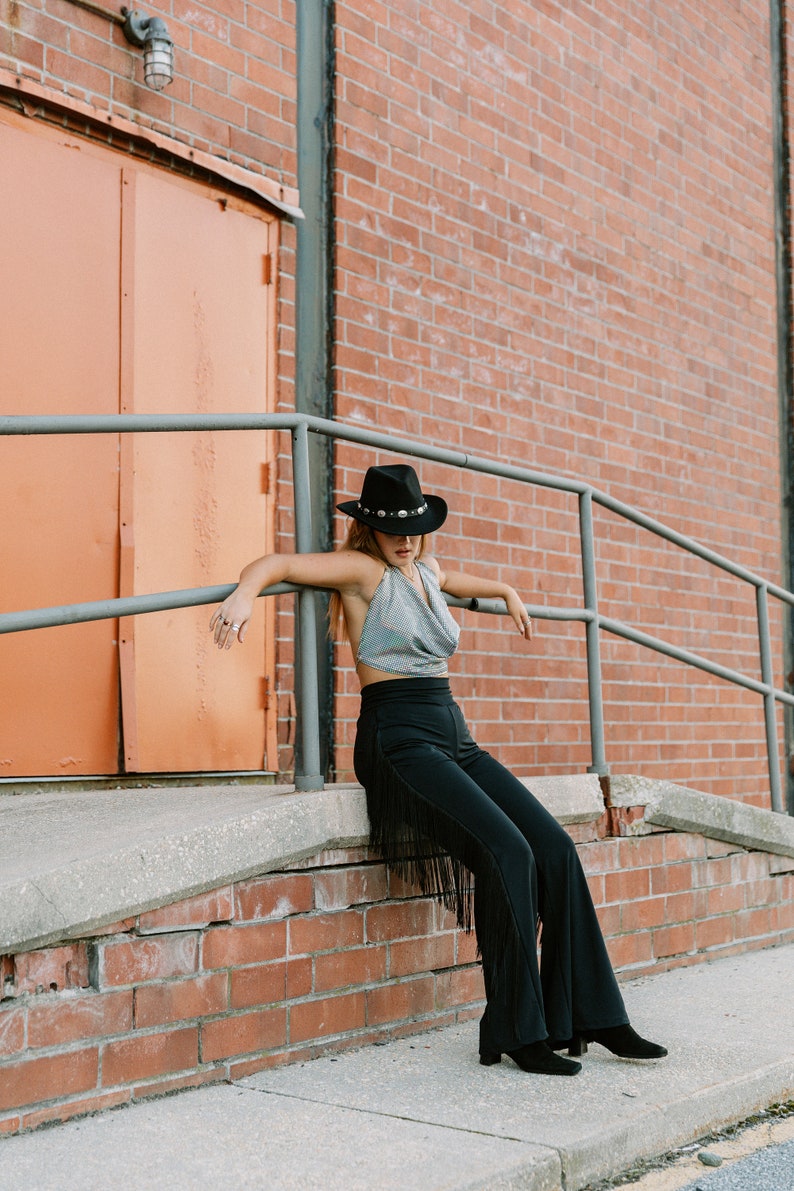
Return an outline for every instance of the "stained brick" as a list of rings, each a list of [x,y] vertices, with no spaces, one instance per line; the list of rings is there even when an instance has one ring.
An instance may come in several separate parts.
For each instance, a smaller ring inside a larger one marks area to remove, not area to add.
[[[478,958],[476,936],[474,931],[467,933],[463,931],[455,931],[456,951],[456,962],[459,964],[467,964],[477,962]]]
[[[131,1090],[132,1096],[137,1100],[143,1099],[147,1097],[160,1097],[174,1092],[198,1087],[212,1083],[216,1083],[223,1079],[224,1073],[222,1068],[214,1067],[208,1070],[194,1072],[171,1079],[159,1079],[154,1082],[136,1085]]]
[[[313,915],[289,920],[289,955],[298,955],[318,951],[357,946],[364,942],[364,916],[362,912],[350,910],[336,913]]]
[[[745,888],[740,885],[724,885],[706,890],[706,913],[710,916],[716,916],[744,909],[745,905]]]
[[[15,958],[15,984],[16,994],[49,992],[67,989],[84,988],[89,987],[88,960],[86,946],[81,943],[71,945],[54,947],[43,950],[18,954]]]
[[[367,940],[375,942],[422,935],[428,935],[435,930],[435,907],[431,901],[423,899],[411,901],[378,905],[367,909],[366,918]]]
[[[142,933],[156,933],[200,926],[212,923],[231,920],[233,913],[233,888],[228,886],[139,915],[138,930]]]
[[[198,960],[198,933],[181,933],[135,938],[122,938],[97,945],[100,988],[143,983],[156,980],[190,974],[196,971]]]
[[[650,892],[650,870],[646,868],[634,868],[604,874],[604,902],[615,902],[632,901],[647,898]]]
[[[237,920],[250,921],[266,919],[282,919],[295,914],[305,913],[314,909],[314,892],[312,876],[300,874],[292,874],[258,878],[238,884],[235,888],[235,916]]]
[[[712,917],[695,923],[695,945],[698,950],[706,950],[716,948],[733,942],[735,938],[735,919],[731,914],[721,917]]]
[[[284,956],[286,948],[286,924],[278,922],[270,923],[210,928],[204,935],[202,950],[202,965],[204,969],[210,969],[262,962]]]
[[[286,1040],[286,1009],[278,1008],[232,1015],[216,1021],[206,1023],[202,1026],[201,1039],[202,1061],[209,1062],[219,1059],[283,1046]]]
[[[654,867],[651,871],[651,888],[650,892],[654,895],[692,890],[693,884],[693,867],[691,863],[685,862]]]
[[[761,907],[753,909],[745,910],[736,914],[736,932],[737,938],[750,939],[761,936],[768,936],[771,932],[773,924],[773,915],[770,907]]]
[[[227,975],[221,972],[144,986],[135,989],[135,1027],[140,1029],[222,1013],[227,1009],[229,1000]]]
[[[397,977],[419,972],[432,971],[451,967],[455,961],[455,936],[450,932],[413,940],[402,940],[391,943],[389,947],[389,977]]]
[[[315,879],[315,892],[317,909],[323,911],[346,908],[357,904],[383,901],[388,895],[386,872],[382,865],[359,868],[336,869],[318,873]]]
[[[367,991],[366,995],[367,1011],[367,1024],[372,1025],[429,1015],[433,1011],[435,998],[434,979],[430,976],[424,976],[378,987]]]
[[[708,904],[708,891],[700,889],[668,895],[665,900],[665,919],[667,924],[680,923],[702,919],[709,913]]]
[[[110,1093],[85,1096],[75,1101],[54,1105],[48,1108],[25,1113],[18,1126],[26,1130],[32,1130],[44,1125],[56,1122],[65,1122],[75,1117],[103,1111],[129,1103],[132,1093],[129,1088]]]
[[[25,1045],[25,1031],[26,1011],[22,1008],[7,1005],[0,1007],[0,1057],[5,1057],[21,1051]]]
[[[230,1004],[233,1009],[240,1009],[258,1005],[265,1005],[285,1000],[287,993],[287,962],[283,960],[274,962],[236,969],[231,972],[231,991]],[[306,991],[312,991],[310,987]]]
[[[438,973],[435,980],[435,1001],[437,1008],[443,1009],[472,1003],[484,1001],[485,993],[481,967],[467,967]]]
[[[319,955],[315,958],[315,991],[319,993],[354,986],[369,984],[384,979],[386,975],[386,947],[373,945],[361,948],[355,948]]]
[[[41,1057],[4,1065],[0,1082],[0,1110],[17,1109],[59,1098],[86,1092],[98,1085],[98,1052],[95,1047],[63,1054]]]
[[[289,1041],[293,1044],[338,1034],[343,1034],[365,1027],[365,997],[363,993],[357,992],[313,1000],[293,1005],[289,1011]]]
[[[141,1035],[109,1043],[102,1048],[102,1086],[107,1088],[153,1078],[171,1073],[183,1072],[195,1067],[198,1062],[198,1032],[196,1028],[184,1028],[179,1030]]]
[[[688,954],[695,950],[694,924],[689,923],[668,927],[663,927],[652,931],[652,943],[654,955],[661,958],[678,954]]]
[[[662,925],[666,920],[666,902],[664,898],[649,898],[638,901],[623,903],[621,907],[621,930],[626,931],[632,931]]]
[[[120,991],[106,994],[92,993],[77,997],[42,998],[42,1002],[32,1004],[29,1011],[28,1026],[28,1042],[31,1047],[50,1047],[87,1039],[128,1032],[132,1027],[132,991]]]

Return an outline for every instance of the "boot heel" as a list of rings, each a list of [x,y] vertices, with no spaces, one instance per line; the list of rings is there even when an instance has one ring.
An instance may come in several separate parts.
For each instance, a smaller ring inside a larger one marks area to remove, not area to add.
[[[568,1054],[573,1057],[580,1057],[587,1054],[588,1050],[588,1044],[586,1039],[581,1036],[574,1035],[568,1047]]]
[[[485,1052],[480,1054],[480,1065],[490,1066],[498,1064],[501,1062],[501,1053],[497,1052]]]

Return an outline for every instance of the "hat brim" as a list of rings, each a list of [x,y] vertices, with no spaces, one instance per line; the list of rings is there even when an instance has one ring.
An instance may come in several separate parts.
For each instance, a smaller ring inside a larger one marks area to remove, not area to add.
[[[432,532],[438,529],[445,522],[448,512],[447,502],[441,497],[423,494],[428,507],[423,513],[413,516],[398,517],[392,516],[379,516],[375,513],[364,513],[359,506],[358,501],[347,501],[336,505],[337,509],[363,524],[392,536],[415,536]]]

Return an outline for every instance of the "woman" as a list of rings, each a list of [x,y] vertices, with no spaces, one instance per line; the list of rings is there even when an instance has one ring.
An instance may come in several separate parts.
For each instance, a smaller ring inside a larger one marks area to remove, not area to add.
[[[215,611],[210,626],[219,649],[243,642],[259,591],[280,581],[332,589],[332,622],[341,612],[363,691],[354,756],[355,771],[366,791],[373,846],[398,873],[454,910],[462,928],[475,927],[485,980],[486,1006],[480,1025],[480,1062],[491,1066],[507,1053],[524,1072],[575,1075],[582,1065],[554,1051],[582,1054],[594,1040],[622,1058],[661,1058],[667,1050],[639,1037],[632,1029],[609,961],[584,874],[569,836],[517,778],[476,745],[449,690],[447,662],[458,644],[459,627],[450,614],[441,592],[462,598],[502,598],[520,636],[532,639],[531,621],[516,590],[506,583],[446,569],[424,553],[426,535],[441,526],[448,512],[443,498],[423,494],[415,470],[405,464],[369,468],[358,500],[338,505],[352,520],[344,546],[332,553],[265,556],[244,567],[237,588]],[[537,957],[538,924],[541,931],[541,961]]]

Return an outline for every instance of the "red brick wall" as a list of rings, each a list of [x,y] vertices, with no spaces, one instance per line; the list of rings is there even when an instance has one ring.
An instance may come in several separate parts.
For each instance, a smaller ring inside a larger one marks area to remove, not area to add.
[[[677,1],[583,7],[494,3],[403,6],[337,4],[338,415],[479,455],[582,478],[777,581],[782,580],[775,337],[769,12],[761,0],[744,9]],[[615,639],[604,637],[608,758],[615,772],[642,772],[768,805],[760,702]],[[508,631],[467,616],[466,657],[455,662],[456,682],[480,739],[523,773],[577,770],[589,762],[581,629],[541,623],[532,649],[519,649]],[[601,610],[726,664],[758,673],[752,595],[607,513],[596,513]],[[426,485],[449,494],[454,512],[435,544],[442,559],[512,575],[529,600],[567,605],[581,601],[575,500],[425,464]],[[354,492],[368,453],[358,448],[340,455],[339,487]],[[349,765],[352,727],[345,726],[339,774]]]
[[[12,1132],[183,1087],[243,1076],[256,1070],[480,1016],[483,991],[472,937],[459,933],[450,914],[387,875],[381,864],[361,852],[327,853],[292,870],[251,879],[121,922],[93,936],[2,959],[3,988],[0,1003],[0,1131]],[[794,940],[794,873],[792,862],[687,835],[663,832],[637,838],[599,838],[607,828],[606,817],[596,828],[575,831],[613,963],[622,976],[634,976]],[[625,811],[612,828],[632,817]]]
[[[679,0],[578,7],[505,1],[438,5],[422,0],[408,11],[399,3],[336,4],[335,385],[337,417],[476,454],[586,479],[778,582],[782,578],[776,369],[769,5]],[[157,5],[176,42],[176,81],[159,96],[141,84],[141,53],[127,45],[118,27],[64,0],[0,0],[0,64],[34,81],[295,186],[295,5],[269,0]],[[616,772],[637,771],[768,805],[760,701],[606,636],[604,640],[608,759]],[[466,616],[465,656],[455,662],[456,685],[479,738],[522,773],[576,771],[590,763],[581,627],[540,622],[534,646],[519,649],[505,626]],[[757,675],[753,601],[733,582],[601,511],[596,515],[602,611]],[[443,560],[513,577],[529,601],[568,605],[582,598],[575,499],[444,467],[424,465],[423,480],[451,497],[453,512],[436,545]],[[283,226],[279,370],[282,408],[293,409],[294,228]],[[292,765],[292,605],[286,601],[279,631],[280,768]],[[356,491],[371,452],[353,448],[339,451],[336,487],[346,496]],[[340,698],[336,777],[349,775],[355,699]],[[356,689],[347,654],[340,653],[339,693]],[[285,448],[280,491],[287,507],[289,466]],[[285,513],[280,543],[292,545],[290,517]]]

